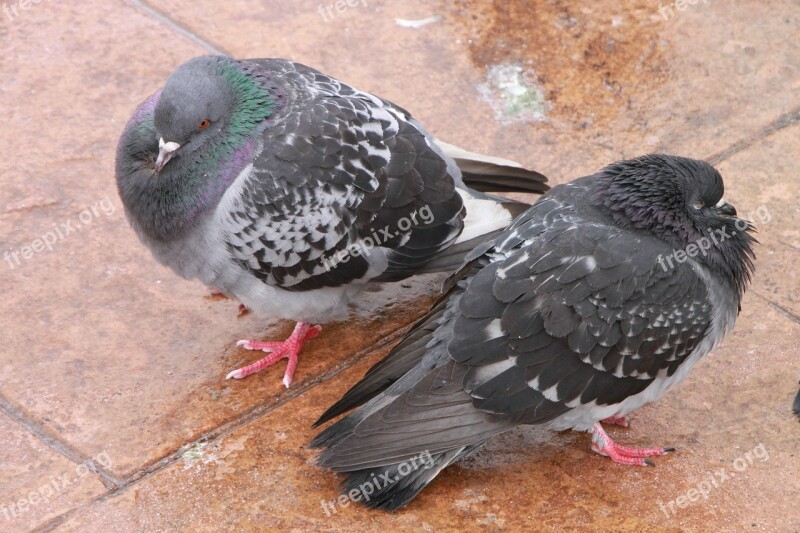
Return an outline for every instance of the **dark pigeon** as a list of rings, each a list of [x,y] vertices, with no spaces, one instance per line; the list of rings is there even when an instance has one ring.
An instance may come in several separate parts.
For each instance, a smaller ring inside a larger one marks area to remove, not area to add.
[[[478,247],[453,278],[445,295],[394,350],[318,420],[319,425],[355,407],[362,406],[318,435],[311,446],[323,448],[319,464],[344,475],[343,490],[370,506],[390,510],[405,506],[444,468],[477,449],[486,439],[520,425],[538,425],[555,431],[572,430],[591,432],[593,450],[623,464],[654,465],[649,457],[666,454],[671,448],[631,448],[615,443],[599,422],[627,425],[629,413],[658,398],[684,378],[697,361],[711,351],[732,328],[754,267],[752,227],[724,200],[721,174],[705,162],[666,155],[650,155],[610,165],[600,172],[554,188],[493,241]]]
[[[273,352],[270,356],[228,375],[239,379],[285,357],[290,361],[283,381],[288,387],[303,343],[319,333],[319,324],[346,316],[348,302],[369,282],[396,281],[421,272],[451,271],[476,244],[501,232],[526,205],[482,193],[487,190],[541,193],[547,189],[546,178],[511,161],[475,154],[435,140],[407,111],[387,101],[351,87],[304,65],[280,59],[235,60],[221,55],[194,58],[177,69],[162,88],[139,106],[123,132],[117,151],[116,176],[119,192],[132,226],[157,259],[185,278],[199,279],[217,292],[235,298],[258,316],[292,319],[298,323],[291,337],[284,342],[239,341],[246,348]]]

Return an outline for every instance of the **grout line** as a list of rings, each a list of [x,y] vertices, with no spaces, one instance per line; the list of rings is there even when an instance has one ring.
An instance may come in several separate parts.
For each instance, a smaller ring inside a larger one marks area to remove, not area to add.
[[[782,115],[755,134],[745,139],[736,142],[729,147],[715,154],[708,157],[707,160],[711,165],[716,165],[725,160],[753,145],[759,141],[779,131],[796,123],[800,122],[800,108],[797,108]]]
[[[790,310],[774,302],[768,297],[755,290],[749,291],[754,294],[761,299],[767,303],[776,310],[794,322],[800,325],[800,316],[799,316]]]
[[[236,417],[219,425],[190,442],[183,445],[170,454],[126,477],[114,492],[117,492],[167,467],[182,457],[186,450],[200,444],[205,444],[213,442],[245,426],[322,383],[334,377],[402,336],[415,323],[414,322],[392,332],[381,341],[367,347],[346,359],[339,365],[323,374],[300,383],[298,387],[291,389],[289,393],[279,397],[278,401],[274,403],[267,402],[254,406]]]
[[[221,55],[231,55],[221,47],[216,45],[202,37],[187,27],[180,23],[153,7],[143,0],[127,0],[132,4],[140,9],[164,25],[194,42],[214,54]]]
[[[765,301],[776,310],[788,318],[792,321],[800,325],[800,316],[799,316],[791,311],[776,303],[771,301],[768,297],[764,296],[757,292],[753,291],[754,293]]]
[[[391,332],[382,339],[354,354],[323,374],[305,381],[274,403],[263,403],[255,406],[231,420],[220,425],[188,443],[181,445],[178,449],[128,476],[104,493],[84,504],[68,510],[55,517],[33,530],[37,532],[48,532],[53,530],[77,513],[111,498],[177,462],[187,450],[197,445],[210,443],[230,434],[289,402],[289,401],[352,367],[401,338],[417,323],[415,319],[406,325]]]
[[[58,438],[45,428],[32,421],[30,417],[25,415],[10,402],[5,396],[0,393],[0,412],[2,412],[39,440],[43,444],[77,465],[86,464],[90,470],[98,474],[103,485],[110,491],[116,490],[121,482],[96,464],[92,458],[86,456]]]

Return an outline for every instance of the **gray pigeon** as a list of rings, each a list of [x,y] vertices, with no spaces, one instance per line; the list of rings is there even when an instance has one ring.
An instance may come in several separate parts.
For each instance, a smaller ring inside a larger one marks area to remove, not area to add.
[[[255,315],[298,321],[293,333],[285,342],[239,341],[243,347],[272,353],[268,357],[227,375],[239,379],[287,357],[289,361],[283,382],[288,388],[304,342],[320,333],[318,324],[345,317],[348,302],[368,283],[399,280],[420,272],[453,270],[471,248],[503,230],[527,206],[477,191],[544,192],[546,177],[506,160],[476,154],[436,141],[407,111],[385,100],[350,87],[307,66],[280,59],[237,60],[221,56],[196,57],[179,67],[160,90],[140,104],[125,128],[117,148],[116,175],[119,192],[131,225],[157,259],[183,277],[198,279],[223,294],[237,299]]]
[[[754,267],[752,227],[724,199],[721,174],[705,162],[666,155],[650,155],[610,165],[598,173],[552,189],[493,241],[479,246],[451,279],[449,290],[396,348],[318,420],[317,426],[357,406],[362,406],[318,435],[311,446],[324,448],[319,463],[346,476],[342,485],[349,497],[388,511],[406,505],[444,468],[480,447],[487,438],[520,425],[538,425],[553,430],[589,431],[593,450],[621,464],[654,465],[648,457],[662,455],[673,448],[632,448],[615,443],[599,422],[627,425],[629,413],[658,398],[684,378],[697,361],[715,347],[733,326]]]

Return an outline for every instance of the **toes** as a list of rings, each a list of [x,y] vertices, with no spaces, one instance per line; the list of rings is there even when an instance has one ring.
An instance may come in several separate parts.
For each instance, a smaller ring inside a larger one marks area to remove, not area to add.
[[[613,416],[607,418],[601,421],[604,423],[615,425],[628,428],[630,425],[630,421],[628,417],[626,416],[619,417]]]
[[[321,333],[322,329],[321,325],[316,325],[309,328],[309,329],[306,333],[305,338],[306,340],[311,339],[316,337]]]
[[[596,453],[600,455],[608,457],[608,453],[605,450],[605,449],[593,443],[591,446],[591,450]]]
[[[275,345],[280,345],[280,343],[273,343],[263,342],[248,340],[240,340],[236,342],[236,346],[244,348],[248,350],[258,350],[262,351],[266,353],[270,353],[277,350],[277,346]]]
[[[245,377],[242,372],[240,368],[236,370],[232,371],[227,374],[226,379],[241,379]]]

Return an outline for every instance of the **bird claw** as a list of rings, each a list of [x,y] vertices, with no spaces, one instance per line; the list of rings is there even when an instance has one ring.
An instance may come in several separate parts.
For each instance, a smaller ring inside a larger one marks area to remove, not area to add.
[[[612,416],[602,420],[601,423],[616,425],[627,428],[631,427],[630,426],[630,418],[627,416],[622,416],[618,417],[616,416]]]
[[[228,373],[226,376],[226,379],[241,379],[246,376],[242,374],[242,369],[238,369]]]
[[[210,299],[219,300],[229,299],[231,298],[220,290],[212,287],[207,287],[207,293],[205,297]]]
[[[242,339],[242,340],[237,341],[236,346],[244,348],[248,350],[253,350],[262,351],[268,353],[275,351],[276,346],[279,350],[284,343],[280,342],[266,342]]]
[[[310,326],[306,323],[298,322],[289,338],[282,342],[267,342],[248,340],[240,340],[235,344],[248,350],[258,350],[271,354],[251,364],[228,373],[225,379],[241,379],[274,364],[284,358],[288,359],[286,371],[282,380],[283,385],[287,388],[291,385],[298,361],[299,353],[302,349],[306,341],[319,335],[322,329],[320,325]]]
[[[592,441],[591,450],[599,454],[608,457],[616,463],[643,466],[655,466],[655,464],[649,457],[665,455],[670,452],[674,452],[675,448],[671,447],[659,448],[640,448],[630,447],[618,444],[611,439],[602,427],[598,421],[589,432],[592,434]]]
[[[210,300],[228,300],[233,298],[228,296],[220,290],[212,287],[207,287],[208,292],[205,297]],[[238,309],[237,318],[240,318],[250,313],[250,311],[244,304],[240,303]]]

